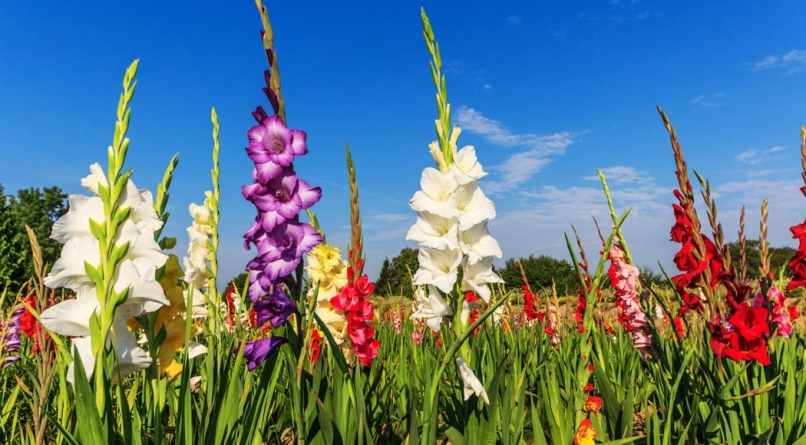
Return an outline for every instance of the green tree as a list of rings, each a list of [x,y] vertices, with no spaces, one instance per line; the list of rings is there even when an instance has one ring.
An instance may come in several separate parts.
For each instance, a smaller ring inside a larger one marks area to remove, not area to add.
[[[33,275],[33,262],[30,249],[30,244],[25,227],[27,225],[32,228],[38,239],[42,249],[43,262],[51,266],[58,259],[62,245],[50,237],[53,224],[56,220],[67,212],[67,196],[59,187],[22,189],[18,191],[16,196],[5,196],[0,186],[0,263],[0,283],[15,291]]]
[[[418,250],[408,247],[401,249],[401,252],[390,261],[386,258],[380,271],[379,276],[375,284],[376,288],[375,292],[381,295],[388,296],[402,295],[408,298],[413,298],[411,280],[413,275],[419,267]]]
[[[563,295],[573,293],[575,288],[574,278],[575,272],[572,264],[565,260],[556,259],[545,255],[538,256],[530,255],[529,257],[521,260],[526,277],[533,291],[543,288],[551,289],[552,281],[556,284],[558,294]],[[504,267],[498,271],[500,276],[505,282],[505,286],[509,289],[519,288],[522,284],[520,271],[517,258],[508,258],[505,263]]]
[[[225,291],[229,289],[233,284],[236,290],[240,293],[242,293],[247,282],[248,276],[248,272],[243,272],[238,275],[229,281],[225,289]]]

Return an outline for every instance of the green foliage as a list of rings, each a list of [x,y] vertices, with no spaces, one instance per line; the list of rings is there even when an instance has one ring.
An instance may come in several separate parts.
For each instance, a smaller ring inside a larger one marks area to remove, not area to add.
[[[393,258],[391,262],[386,258],[384,262],[375,285],[375,293],[386,296],[391,296],[402,295],[408,298],[413,298],[413,292],[411,284],[412,276],[419,267],[418,250],[408,247],[404,247],[399,254]]]
[[[235,277],[230,280],[225,288],[225,291],[229,289],[230,287],[234,285],[236,290],[240,293],[246,288],[248,277],[248,272],[244,272],[239,274]]]
[[[556,284],[558,294],[567,295],[574,293],[575,289],[574,279],[575,273],[573,265],[567,261],[557,259],[544,255],[538,256],[530,255],[529,257],[521,260],[525,275],[533,291],[536,292],[541,289],[551,289],[552,281]],[[505,282],[506,289],[513,289],[518,288],[522,285],[521,274],[517,258],[511,258],[506,260],[504,267],[498,271],[500,276]]]
[[[5,196],[0,185],[0,265],[0,286],[6,286],[12,289],[18,289],[33,276],[33,262],[29,254],[30,244],[24,228],[26,224],[33,229],[41,245],[43,261],[51,267],[59,255],[61,245],[50,237],[53,223],[67,211],[67,195],[58,187],[20,189],[15,196]]]

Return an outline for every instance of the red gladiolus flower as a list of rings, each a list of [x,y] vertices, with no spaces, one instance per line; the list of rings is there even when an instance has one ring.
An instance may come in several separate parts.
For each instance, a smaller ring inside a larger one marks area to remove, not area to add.
[[[589,418],[587,418],[582,421],[578,427],[578,430],[574,437],[574,445],[593,445],[595,444],[594,440],[593,440],[598,433],[592,426]]]
[[[597,396],[589,395],[586,401],[583,406],[583,409],[588,412],[593,412],[591,413],[597,414],[602,405],[602,399]]]
[[[312,341],[310,350],[311,358],[312,362],[316,363],[317,362],[321,352],[321,345],[323,338],[322,334],[320,334],[318,330],[314,329],[311,333],[311,339]]]
[[[584,392],[592,392],[594,391],[594,387],[592,383],[588,383],[583,389]]]
[[[791,305],[787,307],[787,310],[790,321],[793,321],[799,318],[799,313],[796,306],[792,305]]]

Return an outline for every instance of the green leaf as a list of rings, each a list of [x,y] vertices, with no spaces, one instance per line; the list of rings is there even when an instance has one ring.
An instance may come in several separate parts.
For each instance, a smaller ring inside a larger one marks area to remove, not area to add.
[[[93,444],[104,444],[108,443],[106,436],[106,427],[103,425],[100,414],[95,405],[95,396],[90,388],[89,382],[81,359],[81,355],[76,351],[74,354],[74,377],[77,430],[82,443]],[[101,376],[96,376],[96,378],[104,378]]]

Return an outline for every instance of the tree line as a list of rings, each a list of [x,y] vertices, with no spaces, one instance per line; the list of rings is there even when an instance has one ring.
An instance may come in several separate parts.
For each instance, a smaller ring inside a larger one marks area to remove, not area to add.
[[[533,291],[550,288],[554,285],[559,295],[570,295],[576,293],[577,285],[575,281],[576,272],[572,263],[563,259],[558,259],[545,255],[530,255],[526,258],[520,258],[524,273]],[[419,266],[417,249],[405,247],[390,261],[388,257],[384,259],[376,284],[375,293],[384,296],[402,296],[413,298],[411,278]],[[505,282],[505,286],[508,290],[520,288],[522,284],[521,273],[517,258],[510,258],[505,261],[504,267],[495,270]],[[760,255],[758,240],[747,240],[745,250],[747,277],[754,280],[759,277]],[[788,263],[795,251],[792,247],[769,247],[771,270],[778,271]],[[659,286],[668,286],[668,281],[664,275],[647,266],[642,266],[640,276],[648,284]],[[732,262],[738,268],[740,246],[738,242],[731,242],[729,246]],[[676,270],[665,271],[672,275],[677,274]]]
[[[26,224],[35,232],[42,249],[43,261],[51,266],[60,255],[61,245],[50,237],[53,223],[68,211],[68,196],[58,187],[20,189],[15,195],[6,195],[3,187],[0,183],[0,290],[6,288],[11,292],[17,292],[25,282],[33,276],[33,261],[30,248],[30,243],[25,228]]]

